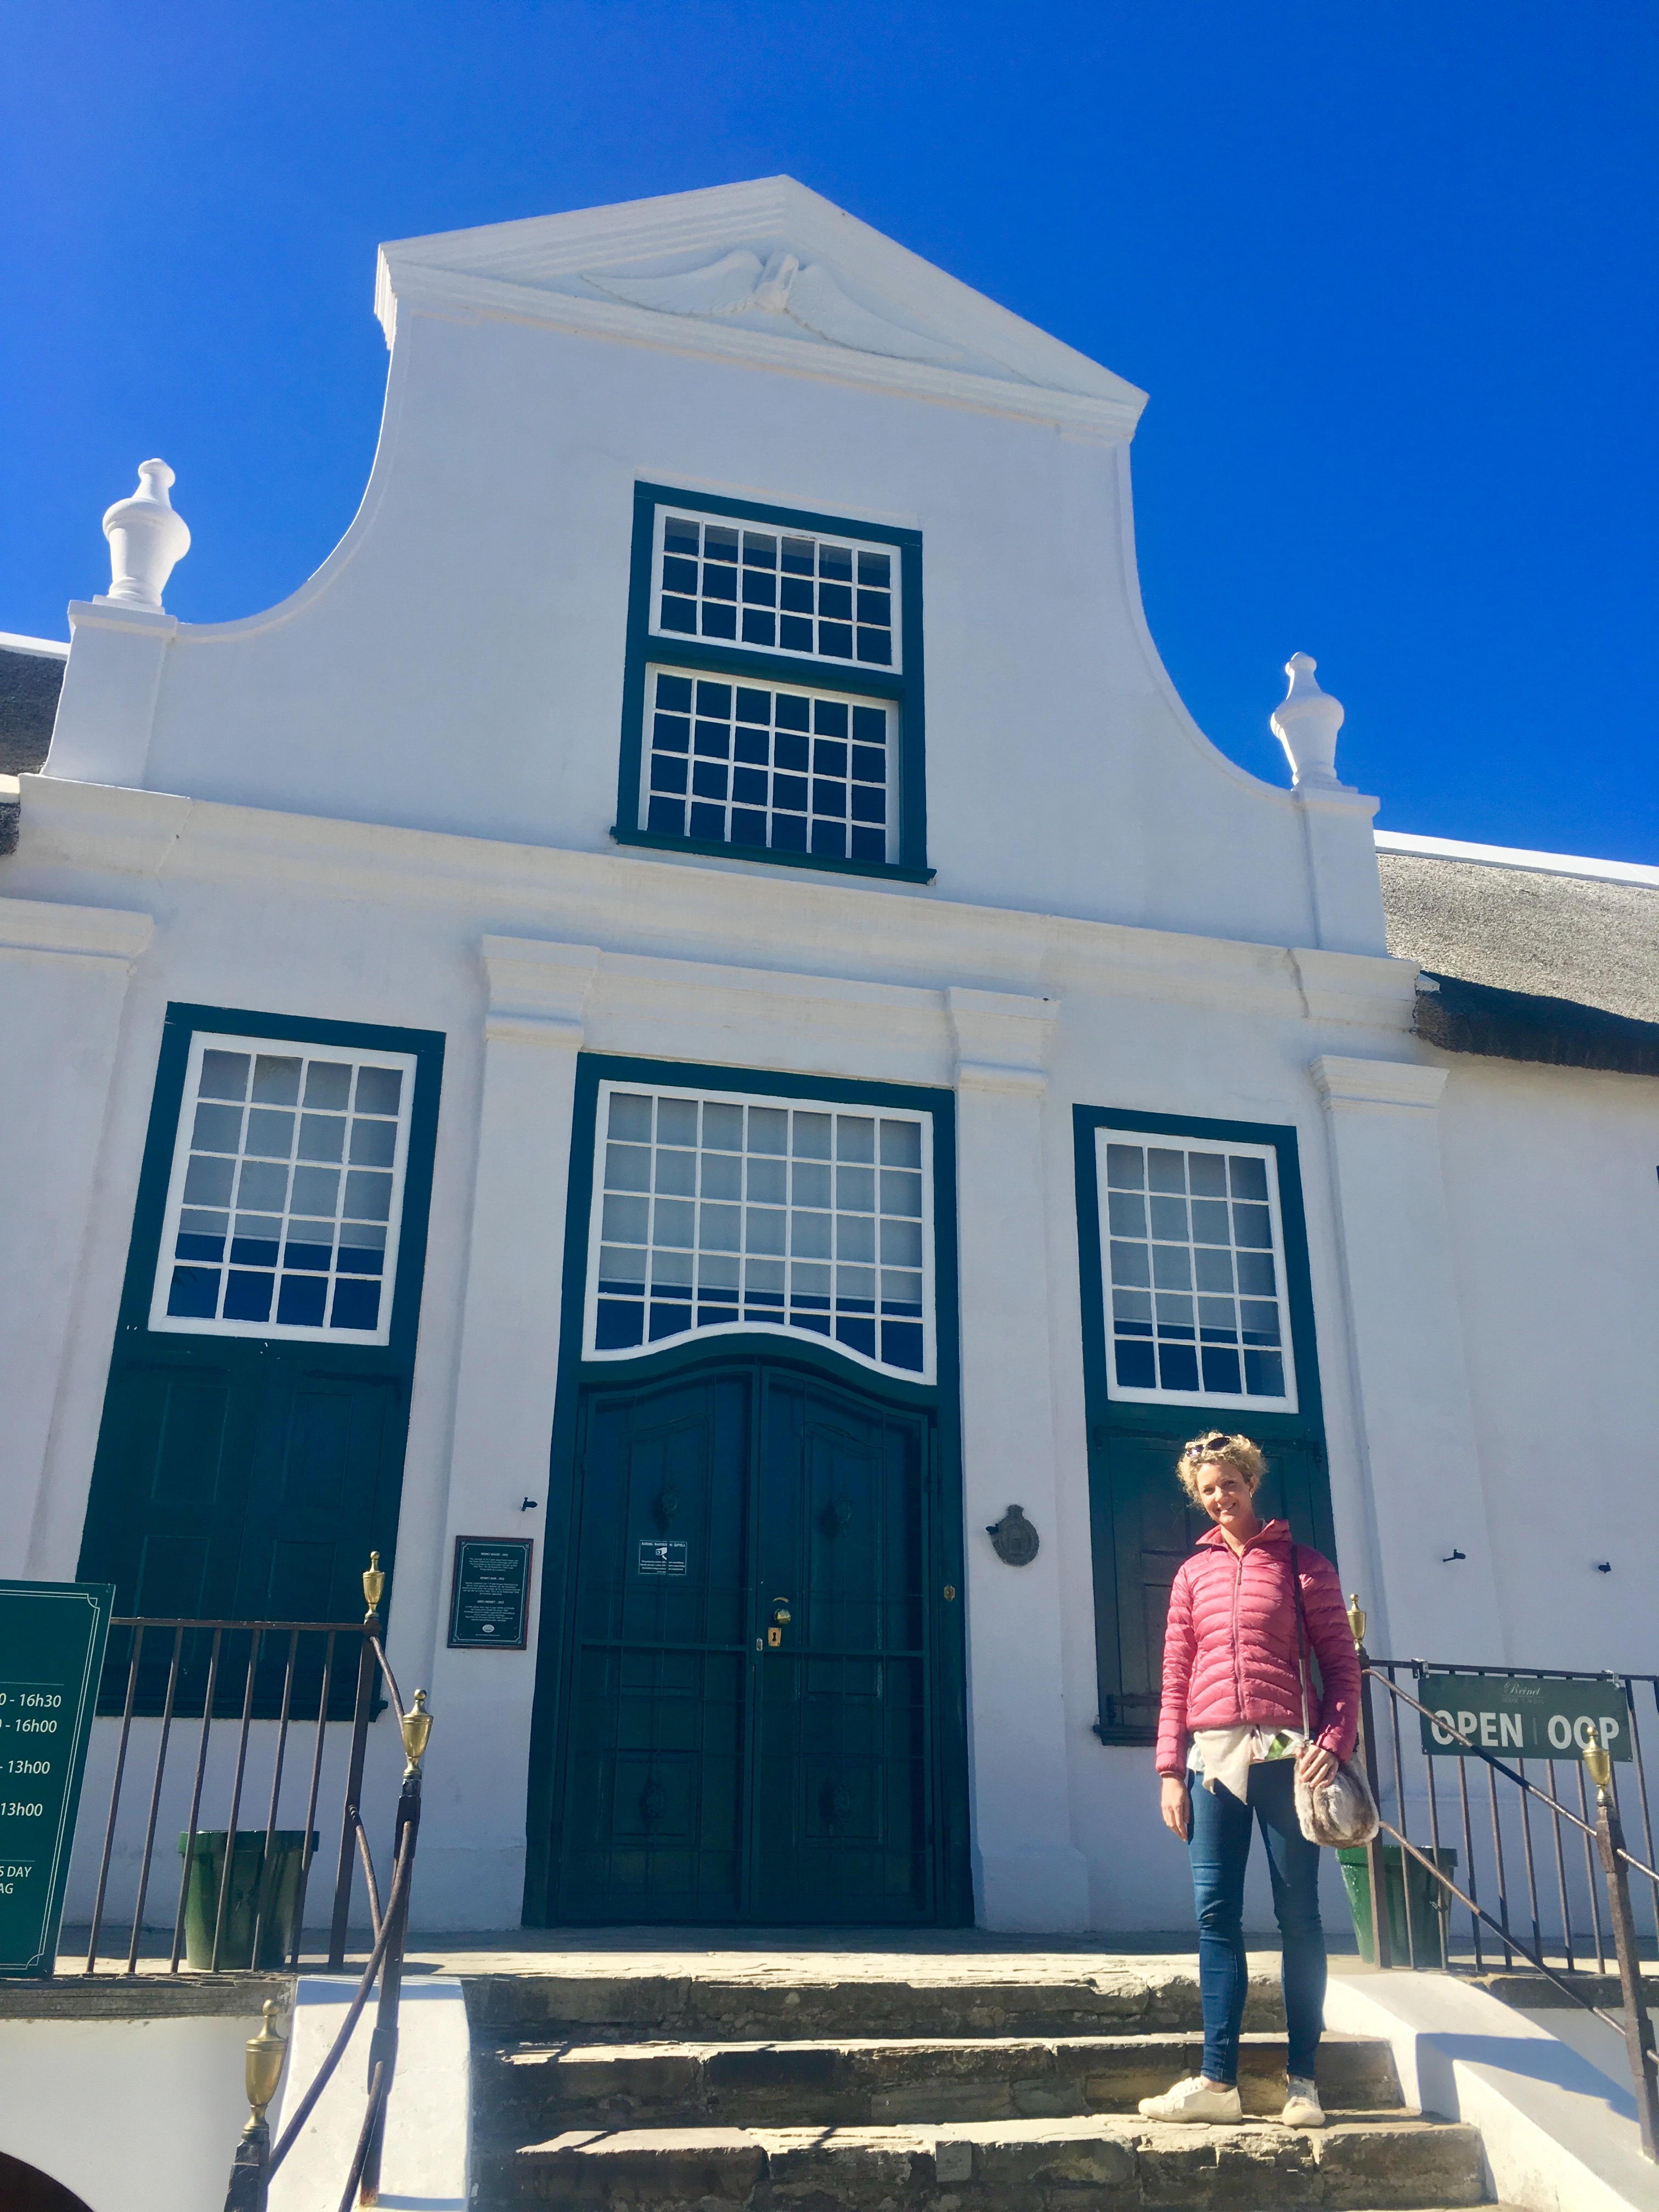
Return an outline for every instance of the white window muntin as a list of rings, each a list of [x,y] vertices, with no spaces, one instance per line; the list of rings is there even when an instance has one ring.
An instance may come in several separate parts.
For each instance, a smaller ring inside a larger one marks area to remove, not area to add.
[[[381,1346],[389,1341],[416,1061],[412,1054],[197,1031],[190,1046],[149,1324],[152,1331]],[[235,1079],[226,1062],[247,1062],[242,1098],[228,1096]],[[269,1317],[257,1314],[263,1282],[269,1278]],[[284,1310],[321,1318],[281,1319]]]
[[[1109,1394],[1115,1401],[1294,1412],[1297,1401],[1275,1147],[1231,1141],[1153,1136],[1142,1129],[1101,1127],[1096,1137]],[[1133,1185],[1137,1152],[1141,1182]]]
[[[722,1330],[829,1344],[853,1363],[914,1382],[932,1382],[937,1375],[931,1114],[922,1111],[767,1095],[605,1081],[599,1085],[583,1340],[585,1358],[621,1360]],[[612,1101],[649,1100],[653,1127],[649,1147],[613,1132]],[[696,1109],[696,1141],[661,1144],[659,1133],[684,1139],[688,1125],[671,1127],[658,1110],[662,1101]],[[639,1335],[623,1344],[604,1340],[615,1334],[623,1304],[642,1309]],[[653,1335],[653,1307],[669,1318],[678,1306],[686,1322]],[[862,1322],[874,1326],[874,1352],[854,1340]],[[842,1157],[862,1150],[866,1128],[875,1158]],[[731,1109],[744,1117],[738,1146]],[[703,1109],[727,1109],[715,1126]],[[873,1176],[866,1204],[861,1175]],[[821,1150],[828,1121],[831,1152]],[[704,1310],[724,1317],[703,1322]]]
[[[639,827],[652,832],[730,844],[742,854],[776,853],[883,864],[897,859],[897,709],[890,702],[791,685],[758,684],[652,664],[647,669]]]
[[[689,505],[658,505],[654,517],[650,629],[653,636],[695,638],[753,651],[823,660],[829,666],[900,672],[901,656],[900,548],[857,537],[789,529],[740,517],[711,515]]]

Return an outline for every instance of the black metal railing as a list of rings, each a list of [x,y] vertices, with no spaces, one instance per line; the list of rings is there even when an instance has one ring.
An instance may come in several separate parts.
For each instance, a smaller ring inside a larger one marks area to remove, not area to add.
[[[84,1974],[119,1967],[137,1974],[155,1886],[155,1853],[168,1804],[179,1821],[180,1875],[173,1905],[168,1971],[246,1966],[294,1971],[302,1963],[306,1905],[320,1838],[316,1824],[331,1755],[345,1738],[339,1838],[325,1960],[328,1972],[343,1972],[356,1871],[362,1867],[371,1923],[378,1927],[381,1907],[362,1811],[370,1724],[394,1687],[381,1641],[380,1601],[386,1580],[374,1553],[363,1577],[367,1612],[360,1621],[275,1621],[125,1616],[112,1618],[100,1700],[103,1717],[117,1721],[101,1848],[93,1888]],[[111,1905],[117,1869],[132,1882],[131,1917]],[[125,1923],[125,1959],[105,1952],[112,1920]],[[239,1826],[250,1802],[264,1811],[261,1828]],[[284,1804],[303,1812],[298,1830],[282,1827]],[[296,1732],[313,1731],[299,1762],[290,1757]],[[131,1785],[142,1771],[143,1796],[135,1812]],[[212,1888],[211,1918],[202,1910],[204,1886]],[[232,1753],[218,1756],[228,1730]],[[222,1806],[222,1829],[210,1816]],[[143,1733],[154,1727],[153,1752]]]
[[[273,2147],[264,2114],[281,2078],[286,2048],[273,2030],[273,2006],[266,2004],[266,2027],[248,2044],[246,2077],[251,2114],[235,2153],[225,2203],[226,2212],[266,2212],[268,2186],[304,2130],[347,2048],[378,1979],[380,1992],[368,2055],[368,2081],[363,2115],[339,2207],[378,2204],[387,2109],[396,2069],[402,1977],[410,1894],[421,1810],[421,1764],[431,1723],[422,1690],[406,1712],[377,1637],[372,1649],[390,1690],[406,1757],[394,1828],[392,1873],[384,1911],[378,1909],[372,1862],[360,1820],[355,1824],[369,1881],[374,1941],[369,1958],[331,2046]]]
[[[1617,1766],[1592,1724],[1576,1742],[1565,1782],[1553,1759],[1509,1761],[1457,1724],[1459,1717],[1431,1710],[1408,1689],[1429,1674],[1470,1681],[1500,1674],[1546,1682],[1583,1680],[1565,1670],[1443,1665],[1371,1658],[1364,1647],[1364,1616],[1353,1600],[1349,1615],[1362,1669],[1361,1740],[1366,1770],[1382,1817],[1381,1836],[1366,1849],[1372,1958],[1379,1967],[1406,1966],[1478,1972],[1523,1961],[1575,2006],[1594,2013],[1623,2037],[1632,2075],[1644,2154],[1659,2159],[1659,2075],[1642,1976],[1643,1920],[1659,1940],[1659,1886],[1638,1706],[1638,1685],[1659,1702],[1659,1680],[1649,1674],[1607,1674],[1597,1679],[1622,1697],[1631,1747],[1627,1790],[1647,1856],[1627,1848]],[[1611,1948],[1618,1977],[1622,2019],[1599,2003]],[[1431,1742],[1449,1751],[1455,1778],[1453,1803],[1442,1808],[1444,1790]],[[1398,1917],[1391,1911],[1390,1850],[1399,1854]],[[1485,1805],[1469,1783],[1471,1761],[1486,1768]],[[1387,1725],[1377,1727],[1375,1690],[1387,1695]],[[1647,1909],[1639,1918],[1631,1897],[1632,1875]],[[1431,1918],[1413,1910],[1413,1889],[1431,1905]],[[1587,1988],[1584,1971],[1593,1949],[1597,1982]],[[1540,1881],[1538,1829],[1546,1832],[1545,1871]],[[1468,1940],[1460,1942],[1462,1914],[1468,1914]],[[1562,1801],[1576,1789],[1577,1809]]]
[[[410,1897],[421,1810],[422,1764],[432,1723],[422,1690],[407,1710],[380,1640],[379,1608],[385,1581],[374,1554],[362,1582],[368,1613],[359,1630],[356,1686],[328,1955],[331,1970],[342,1968],[354,1875],[360,1859],[366,1880],[372,1939],[368,1959],[333,2042],[273,2146],[265,2114],[282,2078],[289,2045],[276,2028],[276,2001],[264,2005],[264,2027],[247,2045],[245,2080],[251,2113],[236,2148],[225,2201],[226,2212],[266,2212],[270,2183],[300,2137],[346,2050],[378,1981],[380,1995],[369,2048],[366,2106],[339,2206],[378,2204],[386,2116],[398,2055],[399,2008]],[[368,1725],[382,1681],[397,1717],[404,1761],[393,1830],[390,1881],[383,1908],[361,1804]],[[323,1735],[329,1718],[329,1671],[339,1629],[324,1626],[330,1638],[317,1705],[318,1741],[307,1818],[314,1811]],[[243,1730],[232,1796],[232,1840],[243,1771],[258,1647],[250,1649]],[[292,1637],[280,1718],[287,1726],[295,1644]],[[215,1705],[211,1676],[204,1685],[204,1743]],[[271,1804],[276,1802],[284,1738],[278,1736]],[[266,1829],[267,1850],[274,1832],[274,1809]],[[225,1917],[222,1894],[217,1923]]]
[[[179,1972],[189,1948],[191,1966],[218,1972],[228,1960],[227,1929],[239,1873],[256,1878],[249,1964],[297,1967],[317,1838],[315,1825],[330,1741],[349,1725],[356,1776],[372,1712],[355,1645],[369,1656],[380,1621],[373,1613],[366,1623],[245,1621],[119,1617],[111,1622],[117,1649],[106,1664],[106,1686],[125,1678],[102,1844],[96,1875],[84,1973],[98,1972],[111,1911],[111,1883],[130,1810],[129,1787],[135,1766],[149,1768],[124,1971],[137,1974],[154,1883],[155,1851],[164,1803],[177,1790],[181,1746],[189,1799],[179,1849],[183,1860],[173,1916],[169,1971]],[[278,1957],[271,1959],[269,1929],[284,1790],[295,1780],[289,1756],[293,1731],[314,1726],[308,1766],[301,1769],[303,1808],[296,1886],[283,1902],[289,1930]],[[210,1930],[189,1926],[192,1902],[200,1903],[200,1866],[218,1834],[225,1838]],[[333,1717],[343,1656],[360,1677],[357,1701],[343,1719]],[[210,1759],[228,1723],[235,1729],[229,1775],[213,1773]],[[250,1832],[239,1827],[252,1784],[264,1797],[264,1828]],[[134,1757],[137,1729],[155,1719],[154,1758]],[[224,1828],[214,1829],[204,1810],[226,1801]],[[274,1735],[263,1724],[274,1678]],[[336,1904],[336,1922],[349,1911],[349,1888]],[[349,1790],[342,1838],[349,1837],[353,1806]],[[250,1753],[261,1771],[256,1782],[250,1770]],[[258,1858],[244,1844],[258,1835]]]

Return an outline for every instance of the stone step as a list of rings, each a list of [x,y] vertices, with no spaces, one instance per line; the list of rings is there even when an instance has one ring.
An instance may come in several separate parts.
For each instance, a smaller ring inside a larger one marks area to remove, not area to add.
[[[1166,2125],[1099,2116],[933,2126],[574,2131],[514,2151],[477,2151],[477,2212],[525,2204],[595,2212],[767,2212],[788,2205],[810,2212],[1287,2212],[1292,2208],[1322,2208],[1322,2212],[1402,2212],[1472,2206],[1486,2202],[1479,2133],[1471,2127],[1408,2117],[1348,2122],[1311,2132],[1261,2124],[1226,2128]]]
[[[994,1962],[908,1958],[899,1962],[871,1954],[830,1969],[797,1958],[784,1971],[709,1969],[674,1973],[628,1972],[625,1964],[586,1956],[569,1972],[463,1972],[470,2017],[475,2033],[484,2038],[635,2042],[653,2039],[809,2040],[877,2036],[910,2038],[1056,2037],[1189,2033],[1202,2024],[1192,1960],[1112,1960],[1094,1970],[1066,1970],[1067,1962],[1043,1957],[1022,1971],[1005,1957]],[[1250,1974],[1244,2025],[1250,2031],[1283,2031],[1284,2019],[1277,1974]]]
[[[474,2052],[479,2135],[510,2142],[574,2129],[805,2126],[994,2121],[1135,2111],[1138,2100],[1200,2070],[1201,2038],[1169,2035],[1056,2039],[798,2039],[787,2041],[516,2044]],[[1320,2049],[1319,2079],[1327,2110],[1351,2113],[1399,2109],[1402,2100],[1392,2051],[1385,2040],[1328,2035]],[[1247,2113],[1276,2117],[1285,2100],[1285,2039],[1251,2033],[1241,2044],[1240,2087]]]

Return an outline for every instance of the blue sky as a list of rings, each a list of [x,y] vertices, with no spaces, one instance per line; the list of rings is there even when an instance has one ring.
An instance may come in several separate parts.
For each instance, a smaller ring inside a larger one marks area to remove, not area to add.
[[[243,616],[286,595],[319,562],[350,520],[372,459],[386,358],[370,304],[379,240],[786,171],[1150,391],[1133,458],[1142,584],[1155,639],[1199,722],[1238,762],[1279,782],[1286,770],[1266,725],[1291,651],[1310,650],[1348,711],[1338,769],[1382,799],[1382,827],[1659,863],[1654,695],[1658,15],[1650,4],[1150,0],[1077,6],[811,0],[330,5],[0,0],[8,90],[0,228],[0,629],[66,636],[65,604],[108,582],[99,519],[152,453],[171,461],[195,543],[168,591],[185,620]]]

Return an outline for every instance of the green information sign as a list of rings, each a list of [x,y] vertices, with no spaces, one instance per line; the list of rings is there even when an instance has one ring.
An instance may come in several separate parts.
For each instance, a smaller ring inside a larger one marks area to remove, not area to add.
[[[455,1541],[448,1644],[453,1649],[523,1650],[527,1648],[528,1601],[533,1540],[527,1538],[491,1539],[461,1535]]]
[[[113,1586],[0,1580],[0,1975],[42,1975],[52,1972],[86,1753],[114,1595]]]
[[[1413,1688],[1418,1701],[1437,1717],[1420,1719],[1422,1747],[1430,1756],[1469,1756],[1451,1730],[1502,1759],[1577,1759],[1582,1755],[1592,1723],[1614,1760],[1632,1759],[1630,1711],[1623,1686],[1605,1679],[1550,1679],[1492,1674],[1482,1675],[1425,1674]]]

